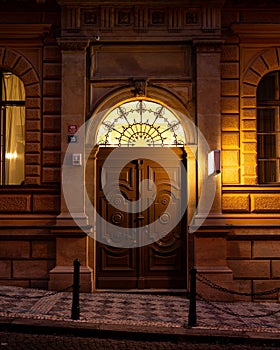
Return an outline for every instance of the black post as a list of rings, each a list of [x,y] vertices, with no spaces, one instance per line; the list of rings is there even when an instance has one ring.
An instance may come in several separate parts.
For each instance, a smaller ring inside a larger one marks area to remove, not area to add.
[[[196,326],[196,272],[197,272],[195,268],[192,268],[190,272],[190,299],[189,312],[188,325],[189,327],[193,327]]]
[[[79,292],[80,284],[79,286],[80,280],[80,261],[77,259],[75,259],[73,264],[74,266],[73,285],[73,290],[72,309],[71,318],[74,320],[78,320],[80,316],[79,297]]]

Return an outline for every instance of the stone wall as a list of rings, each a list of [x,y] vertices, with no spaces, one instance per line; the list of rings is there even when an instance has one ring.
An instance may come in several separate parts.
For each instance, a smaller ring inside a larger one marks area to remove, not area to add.
[[[272,228],[245,227],[243,228],[234,228],[228,237],[227,244],[228,267],[233,270],[233,287],[235,291],[250,293],[258,293],[275,289],[280,286],[280,239],[279,232]],[[235,300],[274,301],[279,301],[280,293],[273,293],[271,294],[251,297],[235,296]]]
[[[49,270],[55,265],[55,241],[46,228],[37,228],[35,229],[30,227],[22,228],[9,227],[5,229],[1,229],[0,250],[0,285],[10,285],[37,288],[48,288]]]

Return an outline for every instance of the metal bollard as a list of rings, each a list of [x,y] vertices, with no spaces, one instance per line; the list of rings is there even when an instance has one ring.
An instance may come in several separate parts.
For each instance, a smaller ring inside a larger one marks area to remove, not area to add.
[[[192,268],[190,272],[190,301],[189,310],[188,325],[189,327],[193,327],[196,326],[196,274],[197,272],[195,268]]]
[[[78,320],[80,316],[79,298],[80,280],[80,261],[77,259],[75,259],[73,263],[74,267],[73,284],[73,290],[72,307],[71,318],[74,320]]]

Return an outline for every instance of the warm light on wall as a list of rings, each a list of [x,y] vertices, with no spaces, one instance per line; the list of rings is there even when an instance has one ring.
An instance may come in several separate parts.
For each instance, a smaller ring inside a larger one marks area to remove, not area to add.
[[[214,150],[208,153],[208,176],[219,174],[221,171],[220,150]]]

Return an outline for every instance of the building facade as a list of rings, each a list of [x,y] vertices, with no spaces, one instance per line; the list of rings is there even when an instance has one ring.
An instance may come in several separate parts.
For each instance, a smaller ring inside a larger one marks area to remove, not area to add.
[[[280,300],[278,291],[264,296],[260,293],[280,287],[280,4],[276,1],[243,1],[233,0],[163,1],[17,0],[9,1],[1,0],[0,6],[1,142],[0,233],[0,284],[61,290],[72,285],[73,262],[77,257],[81,263],[81,290],[87,292],[99,290],[189,290],[189,270],[195,265],[198,273],[222,287],[240,293],[235,295],[198,283],[198,292],[213,300]],[[158,188],[152,202],[142,200],[138,188],[142,180],[152,180]],[[145,206],[134,211],[133,201]],[[122,232],[129,233],[125,241]],[[105,159],[114,154],[109,163]]]

